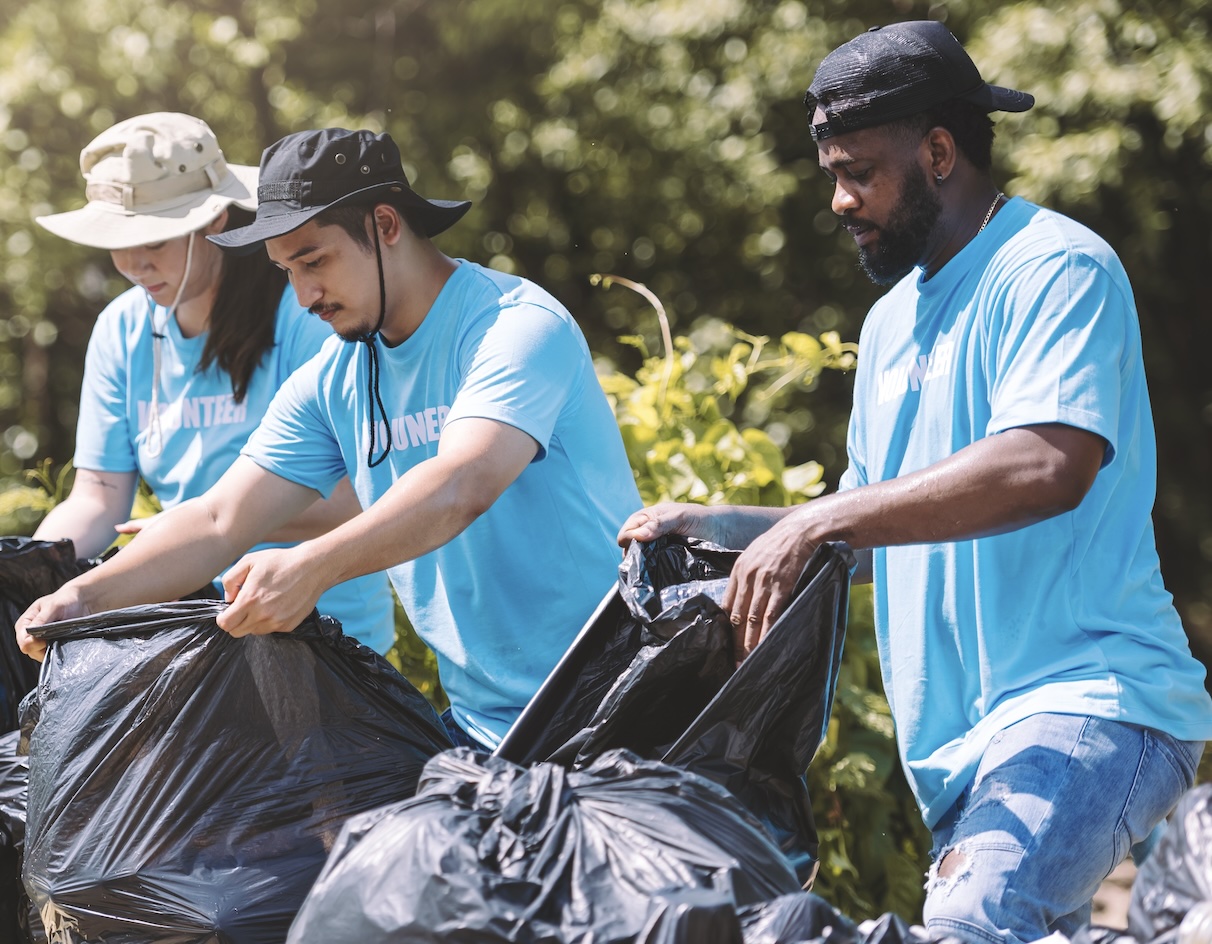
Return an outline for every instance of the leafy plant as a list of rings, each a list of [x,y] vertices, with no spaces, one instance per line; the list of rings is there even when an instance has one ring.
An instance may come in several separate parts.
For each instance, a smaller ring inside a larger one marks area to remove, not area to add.
[[[747,334],[721,322],[713,322],[695,338],[672,337],[663,304],[645,286],[619,276],[597,275],[591,280],[606,287],[617,283],[641,294],[656,308],[664,343],[664,355],[646,357],[634,378],[613,369],[604,371],[599,380],[612,403],[642,498],[647,503],[669,500],[785,506],[819,494],[824,490],[823,467],[814,461],[788,467],[781,449],[765,430],[755,427],[739,428],[731,418],[732,408],[743,395],[758,403],[773,400],[789,389],[810,389],[823,370],[853,368],[858,349],[830,331],[817,338],[797,331],[784,334],[777,340]],[[645,340],[637,335],[619,339],[647,354]]]

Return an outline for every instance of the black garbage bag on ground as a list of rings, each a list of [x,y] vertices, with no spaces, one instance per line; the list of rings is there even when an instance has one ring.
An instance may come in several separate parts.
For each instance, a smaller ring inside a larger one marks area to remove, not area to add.
[[[738,552],[693,539],[667,536],[646,544],[632,543],[620,568],[620,580],[498,746],[496,755],[523,765],[545,759],[579,769],[608,749],[622,748],[701,774],[729,788],[758,818],[795,865],[802,881],[814,875],[817,843],[804,773],[824,736],[830,716],[844,638],[852,555],[844,545],[821,545],[798,580],[793,602],[747,659],[736,669],[731,623],[719,603]]]
[[[1171,815],[1163,835],[1151,853],[1139,867],[1132,886],[1129,908],[1129,932],[1138,940],[1165,944],[1178,938],[1179,927],[1189,912],[1202,902],[1212,902],[1212,784],[1201,784],[1186,792]]]
[[[279,944],[348,816],[412,796],[424,762],[451,744],[433,708],[386,660],[341,633],[337,621],[314,614],[292,633],[233,638],[215,625],[222,603],[197,601],[131,608],[38,627],[35,634],[51,642],[39,686],[26,702],[30,773],[24,880],[52,940],[96,944]]]
[[[21,873],[24,845],[28,776],[28,757],[17,752],[20,731],[13,731],[0,737],[0,941],[18,944],[45,944],[46,937],[37,914],[32,905],[21,881]]]
[[[541,762],[525,770],[504,760],[460,748],[437,756],[428,764],[414,799],[350,819],[289,933],[288,944],[620,944],[633,942],[649,922],[654,897],[708,888],[741,905],[769,899],[800,887],[790,865],[751,815],[723,788],[697,775],[621,751],[608,752],[580,772]]]
[[[729,896],[714,890],[691,889],[656,896],[650,905],[648,921],[635,940],[635,944],[744,944],[735,908]]]
[[[860,938],[857,925],[818,896],[809,892],[804,892],[781,897],[741,909],[739,915],[744,944],[804,944],[829,939],[830,944],[853,944]]]
[[[933,944],[944,941],[960,944],[957,938],[930,936],[923,927],[911,924],[900,916],[889,912],[874,919],[857,924],[813,893],[797,893],[738,909],[744,944]]]
[[[73,544],[70,540],[46,541],[17,536],[0,537],[0,731],[12,731],[18,727],[18,711],[21,700],[38,682],[39,663],[22,654],[15,641],[15,623],[22,613],[39,598],[56,591],[64,584],[91,567],[91,562],[77,560]]]

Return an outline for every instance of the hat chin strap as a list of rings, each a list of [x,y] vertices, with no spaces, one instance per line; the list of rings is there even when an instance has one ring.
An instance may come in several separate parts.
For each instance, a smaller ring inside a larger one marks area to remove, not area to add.
[[[385,279],[378,228],[372,215],[372,223],[379,283],[380,303],[380,314],[375,327],[369,332],[358,339],[366,344],[368,350],[369,362],[367,385],[367,394],[371,404],[370,417],[370,435],[368,445],[367,462],[369,468],[374,468],[385,460],[392,447],[391,434],[380,390],[380,373],[379,356],[375,339],[385,322],[386,306]],[[383,421],[386,432],[383,453],[375,460],[374,453],[377,434],[376,407]]]
[[[163,448],[163,435],[159,412],[159,396],[162,356],[161,345],[166,336],[163,331],[157,329],[155,322],[155,305],[149,294],[151,305],[149,312],[153,329],[153,382],[149,412],[149,430],[146,445],[147,453],[151,456],[159,456]],[[164,326],[166,331],[168,320],[174,316],[185,290],[191,271],[195,235],[192,231],[188,237],[186,258],[183,275],[174,299],[167,311]]]

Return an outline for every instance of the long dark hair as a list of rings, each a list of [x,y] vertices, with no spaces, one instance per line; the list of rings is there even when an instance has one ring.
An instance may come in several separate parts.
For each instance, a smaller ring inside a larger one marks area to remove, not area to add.
[[[224,253],[219,285],[209,320],[209,326],[199,368],[205,371],[213,362],[230,375],[234,399],[237,403],[243,401],[253,374],[274,343],[276,314],[287,280],[286,273],[271,263],[263,250],[246,256]],[[254,219],[253,213],[231,204],[225,230],[247,225]]]

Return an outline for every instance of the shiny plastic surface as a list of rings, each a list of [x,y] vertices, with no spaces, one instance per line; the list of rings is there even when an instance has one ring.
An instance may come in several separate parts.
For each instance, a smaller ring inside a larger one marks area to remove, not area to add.
[[[738,552],[693,539],[667,537],[645,544],[632,543],[621,566],[619,583],[503,739],[495,754],[521,764],[547,759],[578,770],[609,749],[622,748],[695,772],[725,786],[752,811],[795,864],[802,881],[812,880],[817,852],[816,833],[803,774],[825,734],[830,716],[845,633],[852,554],[844,545],[822,545],[805,568],[792,603],[749,657],[736,669],[731,623],[718,603]]]
[[[52,940],[168,944],[279,944],[348,816],[412,796],[425,760],[451,745],[439,718],[423,697],[384,659],[340,632],[337,622],[314,615],[292,633],[232,638],[214,623],[222,603],[195,601],[125,609],[41,627],[37,634],[52,642],[25,720],[31,758],[24,880]]]
[[[1212,783],[1199,785],[1187,791],[1170,817],[1165,831],[1155,847],[1139,868],[1133,883],[1129,908],[1129,932],[1140,941],[1161,944],[1170,944],[1180,938],[1180,927],[1189,913],[1201,906],[1212,904]],[[1212,942],[1212,919],[1202,924],[1197,920],[1185,929],[1192,937],[1200,927]]]
[[[789,864],[745,809],[726,791],[702,777],[622,751],[611,751],[580,772],[543,762],[526,769],[461,748],[436,756],[426,767],[416,798],[351,819],[293,926],[287,944],[491,944],[632,944],[642,931],[659,932],[650,922],[655,898],[665,893],[709,889],[731,903],[747,904],[769,899],[799,888]],[[678,914],[666,916],[676,926]]]

